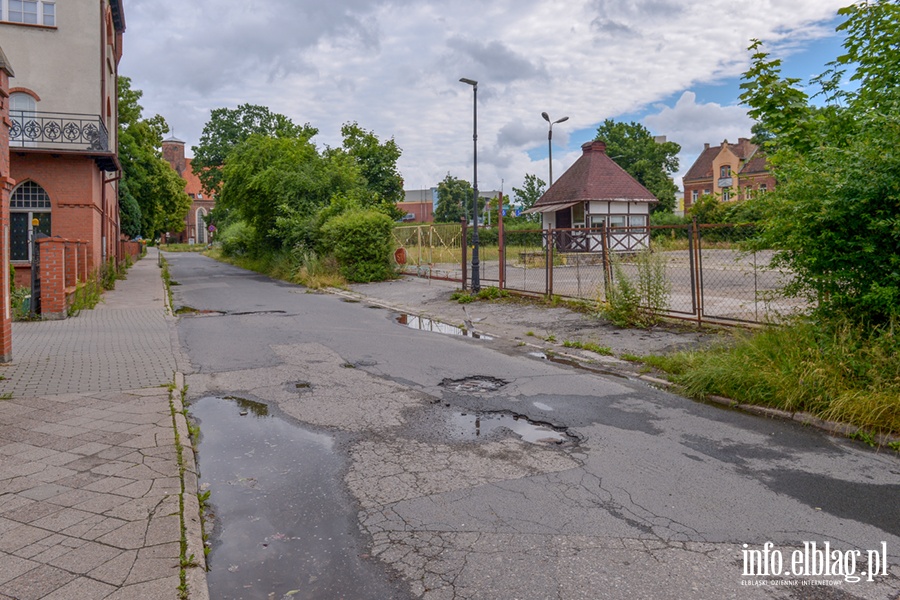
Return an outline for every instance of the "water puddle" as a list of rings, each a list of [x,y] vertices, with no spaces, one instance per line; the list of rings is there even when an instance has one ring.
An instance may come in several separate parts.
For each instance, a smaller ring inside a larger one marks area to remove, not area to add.
[[[576,442],[576,438],[547,424],[533,422],[522,416],[504,413],[469,413],[458,412],[450,414],[450,423],[452,434],[456,439],[477,440],[500,428],[505,428],[511,430],[525,442],[536,444],[560,444]]]
[[[424,317],[406,314],[400,314],[396,319],[397,323],[404,325],[412,329],[435,332],[450,335],[470,337],[475,339],[492,340],[492,337],[473,332],[435,320]]]
[[[333,437],[311,431],[272,415],[267,405],[236,397],[205,397],[190,404],[190,414],[200,422],[199,464],[203,489],[210,490],[212,521],[209,583],[210,597],[245,600],[392,597],[403,595],[388,585],[388,578],[375,563],[364,562],[359,556],[366,551],[357,536],[356,510],[341,488],[343,461],[335,452]]]

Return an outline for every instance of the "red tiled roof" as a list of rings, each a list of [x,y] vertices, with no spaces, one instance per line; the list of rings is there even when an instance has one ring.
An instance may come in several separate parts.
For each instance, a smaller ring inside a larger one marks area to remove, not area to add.
[[[707,146],[683,177],[683,181],[690,181],[708,179],[713,178],[712,166],[714,160],[726,144],[733,153],[742,161],[748,161],[742,169],[740,173],[761,172],[766,171],[764,156],[762,160],[762,169],[757,159],[761,155],[758,151],[758,146],[754,144],[747,138],[740,138],[736,144],[730,144],[725,141],[720,145],[711,147]],[[752,165],[752,171],[746,170]]]
[[[600,140],[582,144],[583,154],[537,201],[533,207],[547,206],[593,200],[608,201],[629,201],[658,202],[657,198],[648,190],[617,164],[606,153],[606,144]]]
[[[195,174],[194,174],[191,166],[192,160],[191,158],[185,158],[185,167],[184,171],[181,175],[183,179],[187,182],[185,192],[197,199],[202,192],[203,194],[202,184]]]

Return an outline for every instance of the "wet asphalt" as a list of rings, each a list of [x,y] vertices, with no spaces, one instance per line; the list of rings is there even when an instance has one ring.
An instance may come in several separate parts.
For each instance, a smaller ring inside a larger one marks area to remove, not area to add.
[[[886,543],[888,570],[874,581],[841,582],[843,598],[894,598],[900,591],[900,459],[803,427],[694,402],[637,381],[550,362],[507,340],[474,339],[421,326],[415,319],[277,281],[192,254],[169,254],[175,307],[189,307],[178,323],[179,340],[192,365],[187,377],[191,412],[200,424],[199,469],[213,509],[209,585],[213,598],[628,598],[641,597],[732,598],[813,597],[742,574],[744,551],[771,542],[787,556],[811,540],[865,553]],[[823,597],[835,586],[803,582],[804,594],[821,586]],[[523,433],[495,423],[524,424]]]

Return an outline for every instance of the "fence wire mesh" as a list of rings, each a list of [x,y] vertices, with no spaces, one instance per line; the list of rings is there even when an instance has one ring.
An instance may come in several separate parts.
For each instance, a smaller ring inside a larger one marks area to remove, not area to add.
[[[777,321],[808,308],[802,300],[784,297],[781,292],[793,276],[771,265],[773,251],[744,251],[740,243],[753,236],[752,226],[727,224],[627,227],[611,229],[562,229],[506,230],[501,240],[497,228],[479,230],[479,274],[482,287],[493,286],[538,295],[553,295],[606,303],[612,287],[628,283],[645,290],[656,289],[655,309],[670,316],[700,320],[767,323]],[[401,226],[395,229],[395,243],[406,252],[405,272],[460,281],[466,287],[470,286],[472,271],[461,264],[463,255],[471,261],[472,232],[457,224]],[[465,237],[470,247],[463,251],[462,241]],[[665,290],[661,301],[659,290]]]

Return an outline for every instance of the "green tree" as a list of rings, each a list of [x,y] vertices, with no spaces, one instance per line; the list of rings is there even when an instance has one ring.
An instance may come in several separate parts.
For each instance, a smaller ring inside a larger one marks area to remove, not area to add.
[[[119,141],[118,153],[123,172],[119,187],[120,218],[123,232],[133,237],[141,235],[152,239],[162,232],[177,232],[184,228],[186,215],[191,205],[191,199],[184,191],[186,183],[160,155],[162,136],[169,129],[164,119],[159,114],[149,119],[142,118],[142,107],[138,104],[143,92],[131,88],[131,79],[121,76],[118,81],[119,109]]]
[[[299,138],[308,141],[319,132],[308,124],[301,126],[296,125],[286,116],[272,112],[266,107],[248,104],[242,104],[235,109],[219,108],[212,110],[209,121],[205,124],[198,146],[193,146],[192,170],[200,180],[206,193],[211,195],[219,193],[223,176],[222,169],[228,155],[234,148],[253,134],[282,138]]]
[[[343,139],[342,149],[352,157],[357,164],[371,194],[367,195],[367,202],[379,208],[395,220],[400,219],[404,214],[395,205],[404,199],[403,180],[397,169],[397,161],[403,152],[393,139],[382,143],[374,133],[363,129],[355,122],[345,124],[341,128]]]
[[[343,193],[361,193],[365,188],[365,182],[353,160],[344,153],[321,155],[306,137],[280,138],[254,134],[237,146],[227,157],[222,173],[222,191],[216,203],[251,225],[256,236],[257,250],[282,248],[287,240],[285,227],[293,235],[292,229],[301,227],[329,202],[333,195]]]
[[[678,170],[679,162],[677,156],[681,149],[677,143],[671,142],[658,143],[644,126],[636,122],[624,123],[607,119],[599,126],[595,139],[603,141],[607,144],[607,153],[614,161],[651,192],[660,201],[651,208],[652,212],[672,212],[676,205],[675,195],[677,190],[671,176]]]
[[[788,291],[818,300],[820,313],[844,315],[865,324],[881,324],[900,316],[900,155],[895,151],[900,145],[900,43],[900,10],[897,0],[875,0],[854,4],[839,11],[847,19],[837,29],[845,33],[844,54],[831,63],[831,70],[813,81],[820,85],[827,104],[820,108],[811,107],[796,80],[781,78],[779,61],[770,59],[757,40],[750,47],[754,60],[744,79],[742,101],[750,107],[750,112],[772,136],[769,153],[779,185],[760,199],[764,213],[761,242],[777,249],[776,262],[789,268],[797,276]],[[835,87],[847,69],[854,69],[851,79],[860,82],[856,91]]]
[[[460,222],[464,216],[472,220],[472,210],[473,188],[469,182],[457,178],[449,174],[438,184],[438,201],[434,216],[435,222]]]
[[[526,174],[522,188],[512,187],[515,202],[519,204],[523,210],[531,209],[538,199],[543,195],[546,190],[546,183],[536,175],[532,174]],[[528,221],[536,222],[541,220],[541,215],[538,213],[533,213],[528,215],[524,215],[522,218]]]

